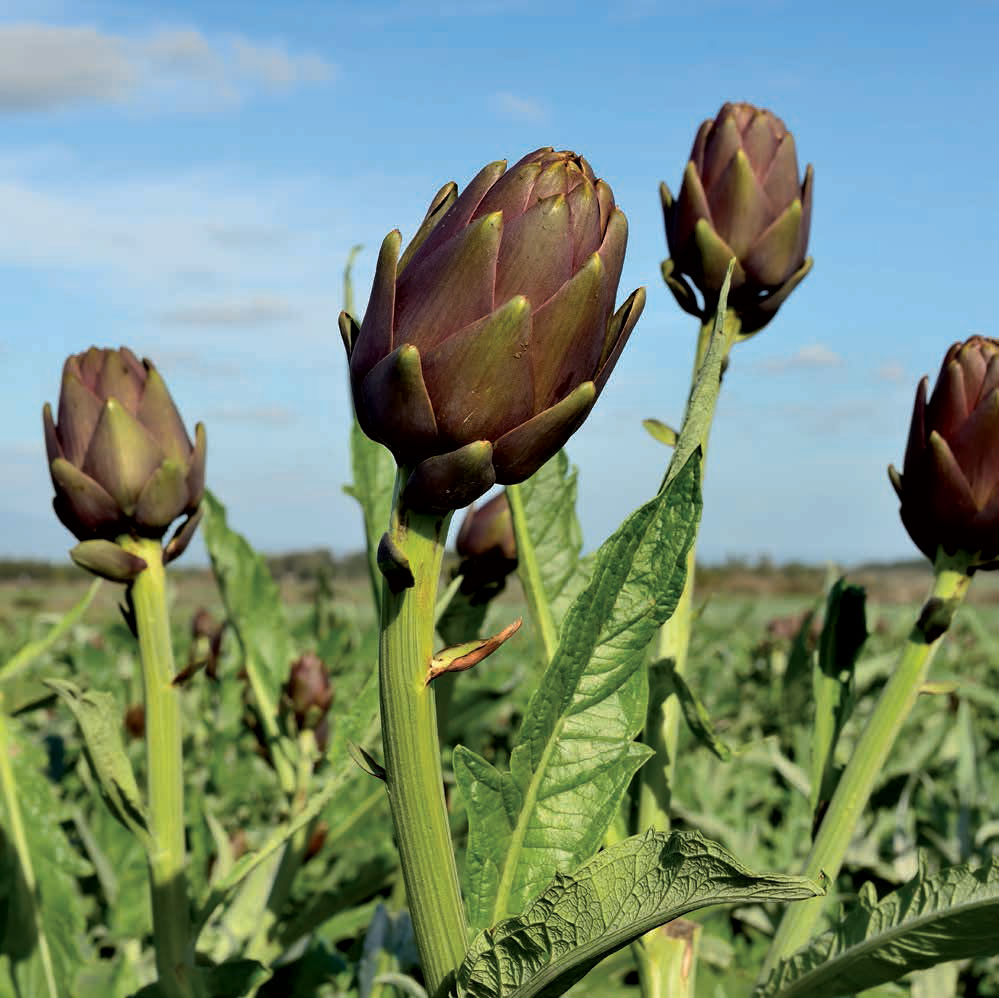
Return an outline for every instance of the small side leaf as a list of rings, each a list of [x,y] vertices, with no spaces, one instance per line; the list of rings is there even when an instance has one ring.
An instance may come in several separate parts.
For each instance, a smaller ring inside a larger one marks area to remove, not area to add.
[[[103,797],[114,817],[125,827],[146,841],[146,821],[144,803],[121,738],[121,712],[112,694],[98,691],[82,691],[70,681],[48,679],[45,684],[57,693],[73,714],[82,732],[89,762],[98,782]]]
[[[860,892],[860,902],[834,929],[819,936],[776,967],[766,982],[756,987],[753,998],[838,998],[895,980],[912,971],[952,960],[999,954],[999,859],[993,859],[990,864],[974,869],[967,865],[948,868],[930,876],[923,868],[914,880],[878,901],[872,884],[867,884]]]
[[[560,875],[522,915],[507,919],[477,936],[456,975],[458,998],[552,998],[563,994],[602,959],[652,929],[692,911],[714,904],[801,900],[822,894],[821,887],[802,877],[752,874],[724,849],[696,832],[647,832],[606,849],[571,876]]]
[[[685,720],[695,738],[708,748],[721,762],[728,762],[733,756],[732,750],[717,734],[709,714],[705,706],[688,685],[683,677],[677,673],[672,660],[662,660],[651,666],[651,671],[659,674],[650,676],[654,684],[663,684],[660,695],[672,693],[676,696]]]
[[[834,762],[835,748],[841,731],[852,710],[854,666],[867,637],[864,588],[847,584],[841,577],[829,591],[813,677],[813,688],[815,700],[815,718],[812,743],[811,800],[813,815],[818,816],[819,810],[832,796],[838,777]]]

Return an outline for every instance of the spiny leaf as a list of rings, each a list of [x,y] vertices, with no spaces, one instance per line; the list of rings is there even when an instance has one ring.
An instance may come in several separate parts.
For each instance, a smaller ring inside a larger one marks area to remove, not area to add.
[[[522,915],[503,921],[477,936],[456,975],[457,998],[553,998],[564,993],[599,961],[655,927],[712,904],[799,900],[821,894],[821,888],[802,877],[753,874],[720,846],[694,832],[649,832],[609,847],[571,876],[557,875],[549,887]]]
[[[649,749],[632,741],[644,723],[648,690],[643,653],[656,630],[672,613],[683,587],[687,553],[693,540],[700,509],[698,460],[694,457],[663,492],[630,516],[598,552],[590,584],[569,609],[558,648],[529,705],[511,757],[511,772],[503,773],[460,745],[454,752],[455,777],[468,807],[470,827],[465,876],[469,917],[475,929],[525,908],[557,871],[574,869],[597,851],[634,773],[648,757]]]
[[[974,869],[967,865],[948,868],[930,876],[923,868],[914,880],[879,900],[870,882],[860,892],[859,903],[834,929],[819,936],[776,967],[766,982],[756,988],[753,998],[838,998],[895,980],[912,971],[951,960],[999,954],[999,859],[993,859],[990,864]]]

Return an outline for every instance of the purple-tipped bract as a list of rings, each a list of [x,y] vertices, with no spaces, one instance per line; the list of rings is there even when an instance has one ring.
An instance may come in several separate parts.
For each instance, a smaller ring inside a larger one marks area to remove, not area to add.
[[[512,484],[526,479],[551,457],[582,423],[602,389],[644,306],[644,289],[637,290],[616,313],[614,305],[627,239],[627,223],[609,188],[580,156],[547,148],[530,153],[508,170],[503,160],[484,167],[459,197],[454,184],[445,185],[435,198],[421,229],[400,259],[400,234],[393,230],[382,243],[369,303],[360,329],[345,315],[340,324],[348,348],[355,409],[363,431],[392,450],[398,464],[409,472],[403,498],[412,509],[439,513],[468,505],[495,483]]]

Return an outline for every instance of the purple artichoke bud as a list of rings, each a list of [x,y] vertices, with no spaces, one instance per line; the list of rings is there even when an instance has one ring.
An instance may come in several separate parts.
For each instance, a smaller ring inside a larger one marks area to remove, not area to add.
[[[470,509],[464,519],[456,539],[456,550],[461,559],[458,571],[463,576],[462,591],[467,594],[487,591],[493,596],[502,589],[506,578],[517,568],[517,553],[510,508],[505,494],[501,493],[480,507]]]
[[[674,199],[664,183],[661,187],[666,233],[671,258],[664,266],[664,277],[682,307],[702,317],[713,314],[730,259],[736,259],[727,306],[741,316],[743,332],[754,332],[766,325],[812,265],[806,258],[812,207],[813,171],[810,164],[800,182],[794,139],[780,118],[748,103],[724,103],[715,119],[703,122],[695,139],[678,198]],[[687,278],[703,293],[704,309],[698,309]]]
[[[307,652],[293,663],[284,690],[287,704],[294,716],[298,731],[313,730],[320,750],[324,750],[328,735],[327,715],[333,698],[333,690],[327,666],[315,653]]]
[[[50,472],[55,489],[54,508],[60,520],[82,543],[88,554],[86,568],[99,571],[93,563],[103,549],[93,540],[112,540],[125,534],[159,540],[177,517],[188,517],[166,547],[166,561],[179,555],[192,535],[204,489],[206,439],[203,424],[197,424],[193,446],[162,378],[149,360],[139,361],[129,349],[91,349],[68,358],[64,364],[57,422],[53,421],[51,406],[44,405],[43,419]],[[108,564],[108,572],[121,571],[121,566]]]
[[[937,382],[927,403],[928,378],[923,378],[917,389],[902,474],[889,466],[889,476],[901,501],[901,519],[916,546],[933,562],[942,550],[944,555],[968,558],[968,570],[999,567],[999,363],[999,341],[975,335],[965,342],[952,344],[946,354]]]
[[[614,303],[626,246],[627,224],[608,187],[579,155],[547,148],[530,153],[507,171],[505,160],[486,165],[457,199],[454,184],[441,188],[412,244],[399,260],[401,236],[393,230],[382,243],[368,307],[360,329],[344,316],[340,326],[349,351],[353,398],[361,428],[392,451],[398,464],[410,472],[403,498],[412,509],[438,513],[468,505],[496,483],[513,484],[528,478],[563,445],[591,410],[643,308],[644,289],[637,290],[616,313]]]

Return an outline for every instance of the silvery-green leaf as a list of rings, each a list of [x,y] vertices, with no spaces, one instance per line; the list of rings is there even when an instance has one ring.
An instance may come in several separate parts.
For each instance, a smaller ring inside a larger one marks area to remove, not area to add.
[[[537,900],[522,913],[481,933],[473,942],[456,976],[457,998],[553,998],[564,993],[602,959],[652,929],[692,911],[714,904],[801,900],[821,894],[821,888],[802,877],[754,874],[718,845],[694,832],[649,832],[609,847],[570,876],[558,875]]]
[[[820,935],[775,968],[766,982],[756,988],[753,998],[840,998],[899,978],[909,972],[951,960],[999,954],[999,859],[976,869],[966,865],[948,868],[930,876],[923,868],[914,880],[879,900],[871,883],[862,888],[857,905],[830,931]]]

